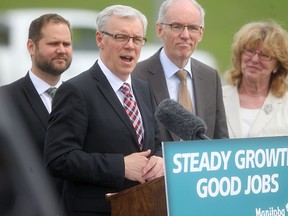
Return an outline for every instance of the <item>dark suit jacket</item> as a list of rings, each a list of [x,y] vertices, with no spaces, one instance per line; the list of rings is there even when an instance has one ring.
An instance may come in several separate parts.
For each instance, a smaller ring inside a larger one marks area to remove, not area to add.
[[[26,138],[30,140],[29,146],[35,148],[30,152],[36,151],[37,156],[43,168],[44,168],[43,156],[44,146],[44,142],[47,128],[48,124],[49,114],[47,110],[27,73],[26,76],[8,85],[3,86],[0,88],[1,94],[6,97],[9,101],[6,103],[12,106],[8,111],[11,118],[14,121],[13,124],[17,123],[18,120],[20,125],[24,127],[22,129],[27,136]],[[59,197],[62,192],[62,187],[63,181],[59,179],[55,178],[51,178],[52,183],[56,193]],[[14,127],[15,136],[21,134],[19,131],[18,133]],[[31,172],[37,172],[31,166]]]
[[[191,61],[191,66],[193,78],[193,83],[195,102],[195,107],[196,115],[203,120],[204,120],[208,128],[205,134],[212,139],[227,138],[228,136],[225,113],[223,102],[221,83],[219,76],[216,70],[192,58]],[[161,64],[159,55],[162,48],[151,57],[141,62],[139,62],[133,72],[133,76],[145,80],[149,82],[155,100],[157,105],[163,100],[169,98],[169,94],[162,64]],[[179,137],[165,129],[163,125],[160,124],[161,135],[162,141],[173,141],[179,140]]]
[[[66,215],[99,215],[110,212],[110,204],[105,198],[105,193],[117,192],[138,184],[137,182],[130,181],[124,178],[124,156],[140,151],[137,141],[136,133],[122,105],[107,79],[96,62],[89,70],[62,84],[54,97],[53,108],[50,116],[45,145],[45,162],[48,168],[56,175],[65,179],[62,201],[62,210],[66,208]],[[151,149],[153,155],[162,156],[161,148],[157,123],[154,119],[154,111],[153,100],[147,83],[136,79],[132,79],[132,85],[134,94],[142,116],[145,131],[144,138],[143,150]]]
[[[20,116],[27,130],[28,134],[33,140],[36,149],[40,155],[43,155],[43,151],[45,135],[48,123],[49,114],[39,95],[34,86],[28,74],[26,76],[8,85],[0,87],[0,90],[9,98],[9,102],[13,105],[13,110],[16,111],[18,116]],[[10,113],[14,115],[16,113]]]

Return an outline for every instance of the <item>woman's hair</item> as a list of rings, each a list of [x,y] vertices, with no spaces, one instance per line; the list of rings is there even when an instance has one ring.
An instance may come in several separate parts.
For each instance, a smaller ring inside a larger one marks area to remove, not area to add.
[[[234,85],[239,87],[242,81],[241,61],[241,57],[244,49],[256,49],[260,44],[264,53],[276,59],[278,68],[276,72],[271,74],[270,83],[270,88],[271,92],[274,96],[279,97],[283,96],[287,89],[288,62],[288,33],[280,25],[273,21],[261,21],[257,22],[252,22],[245,25],[235,34],[234,39],[232,46],[232,69],[228,71],[225,78],[228,84]]]

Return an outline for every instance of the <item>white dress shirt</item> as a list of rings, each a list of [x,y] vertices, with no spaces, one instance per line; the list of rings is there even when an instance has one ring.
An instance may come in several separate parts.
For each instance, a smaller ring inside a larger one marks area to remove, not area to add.
[[[162,49],[160,53],[160,59],[165,75],[168,90],[170,98],[176,101],[178,101],[178,90],[180,81],[176,74],[180,69],[184,69],[188,72],[187,79],[187,84],[193,106],[193,110],[195,108],[194,106],[195,102],[193,89],[192,74],[191,66],[191,62],[190,58],[184,68],[179,68],[169,59],[165,53],[164,49]]]
[[[59,87],[62,83],[62,81],[59,81],[55,86],[51,86],[37,76],[30,70],[29,72],[29,76],[35,88],[44,104],[48,112],[50,113],[52,108],[52,99],[46,91],[51,87],[54,87],[59,88]]]
[[[111,72],[101,60],[99,57],[98,62],[98,64],[104,74],[108,80],[108,81],[112,87],[122,105],[124,106],[124,95],[120,90],[120,89],[124,82],[121,79]],[[136,100],[135,95],[134,97],[133,90],[131,80],[131,76],[130,74],[128,78],[125,82],[129,84],[131,89],[131,93],[135,99]],[[142,123],[143,126],[143,123],[140,109],[139,108],[140,116],[140,120]],[[144,133],[144,126],[143,128],[143,135]]]

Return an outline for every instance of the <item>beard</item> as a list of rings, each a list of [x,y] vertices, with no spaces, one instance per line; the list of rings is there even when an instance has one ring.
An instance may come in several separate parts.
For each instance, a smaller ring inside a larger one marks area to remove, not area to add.
[[[42,71],[52,75],[58,76],[60,75],[70,67],[72,59],[64,54],[59,54],[50,58],[45,57],[38,52],[37,52],[35,56],[35,65]],[[60,57],[65,59],[65,63],[59,64],[58,64],[53,60],[58,58]]]

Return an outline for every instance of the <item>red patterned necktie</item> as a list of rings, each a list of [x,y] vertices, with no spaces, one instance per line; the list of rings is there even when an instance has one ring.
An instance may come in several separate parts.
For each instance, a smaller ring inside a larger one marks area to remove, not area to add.
[[[143,128],[139,110],[137,105],[136,101],[131,93],[130,85],[127,83],[122,83],[124,84],[120,87],[120,91],[124,94],[124,108],[126,112],[129,117],[131,122],[133,125],[135,129],[140,149],[142,149],[143,135]]]

